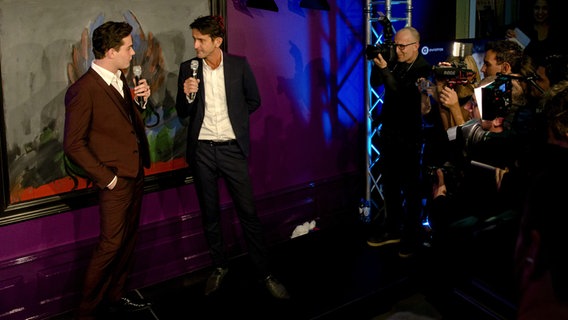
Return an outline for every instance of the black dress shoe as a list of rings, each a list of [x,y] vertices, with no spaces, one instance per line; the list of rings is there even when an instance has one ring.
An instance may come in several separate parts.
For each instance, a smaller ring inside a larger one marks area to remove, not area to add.
[[[143,310],[150,307],[151,303],[143,299],[131,299],[123,297],[116,302],[112,303],[109,307],[109,312],[133,312]]]
[[[271,294],[274,298],[286,300],[291,298],[286,288],[276,279],[272,276],[271,275],[264,279],[264,281],[265,285],[270,294]]]
[[[212,294],[218,290],[228,271],[228,268],[216,268],[207,280],[205,288],[205,295],[208,296]]]

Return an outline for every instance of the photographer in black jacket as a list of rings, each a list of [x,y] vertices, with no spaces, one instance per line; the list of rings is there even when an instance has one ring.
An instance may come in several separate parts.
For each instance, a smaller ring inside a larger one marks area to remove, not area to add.
[[[416,85],[418,79],[429,77],[433,68],[420,53],[420,34],[414,27],[404,27],[395,34],[393,43],[396,53],[396,60],[379,53],[372,59],[374,64],[371,71],[370,84],[374,87],[385,86],[384,102],[381,109],[373,121],[375,126],[380,126],[377,144],[380,153],[379,168],[382,178],[386,214],[382,223],[369,238],[367,242],[370,246],[379,246],[400,242],[399,256],[404,258],[412,256],[421,241],[422,226],[421,159],[422,134],[421,94]],[[395,60],[391,63],[386,60]]]

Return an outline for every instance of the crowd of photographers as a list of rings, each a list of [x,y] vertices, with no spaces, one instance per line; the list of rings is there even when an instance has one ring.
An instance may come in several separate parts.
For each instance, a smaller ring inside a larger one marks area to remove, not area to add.
[[[506,223],[516,239],[503,231],[504,242],[517,243],[510,252],[515,261],[513,273],[517,280],[519,304],[518,319],[535,319],[545,314],[557,319],[568,319],[567,267],[568,257],[561,251],[568,243],[563,231],[568,221],[564,199],[568,191],[565,185],[568,168],[568,56],[561,50],[540,56],[530,56],[517,44],[509,40],[497,40],[487,44],[482,68],[483,78],[477,82],[474,76],[478,71],[466,64],[464,59],[435,66],[431,79],[421,79],[417,85],[424,97],[422,109],[425,121],[424,150],[428,150],[428,144],[449,146],[446,152],[422,155],[426,204],[424,212],[431,226],[432,244],[444,246],[448,243],[466,237],[470,240],[484,231],[502,232]],[[442,120],[441,129],[436,129],[435,121],[426,121],[435,109]],[[428,130],[445,130],[447,135],[426,134]]]
[[[471,55],[463,52],[464,44],[456,43],[458,54],[432,67],[427,76],[417,67],[424,59],[418,51],[420,38],[416,29],[407,27],[399,31],[389,43],[392,35],[387,35],[385,45],[367,46],[367,58],[372,61],[371,86],[385,85],[384,109],[374,116],[373,126],[378,130],[379,168],[383,169],[382,176],[392,178],[383,181],[386,222],[393,219],[393,207],[403,208],[402,216],[401,235],[383,225],[382,233],[372,235],[367,242],[371,247],[401,242],[400,257],[410,257],[405,237],[415,224],[411,220],[408,205],[416,202],[413,184],[414,178],[414,166],[408,166],[408,159],[392,150],[410,150],[406,155],[413,154],[416,145],[412,139],[402,139],[411,132],[416,132],[411,110],[419,100],[421,114],[420,177],[421,185],[422,217],[429,227],[420,235],[430,247],[454,245],[465,237],[469,240],[486,230],[498,230],[502,224],[514,227],[517,244],[513,251],[517,264],[514,271],[519,278],[519,319],[525,314],[558,311],[568,318],[568,293],[558,289],[568,287],[567,268],[565,255],[560,253],[561,245],[568,245],[568,237],[561,237],[561,226],[566,226],[567,216],[563,200],[568,192],[564,178],[568,177],[568,53],[563,44],[537,55],[528,54],[517,42],[506,39],[487,42],[481,71]],[[385,197],[394,184],[399,197]],[[420,98],[406,84],[412,79]],[[386,30],[391,29],[387,20],[382,22]],[[379,165],[389,159],[391,166]],[[536,304],[534,296],[541,296]],[[397,147],[383,148],[386,144]]]
[[[430,107],[423,107],[425,123],[425,150],[429,150],[428,145],[444,145],[450,147],[441,152],[423,154],[423,167],[427,183],[433,183],[434,187],[444,184],[445,194],[434,192],[425,196],[428,200],[427,214],[434,231],[443,231],[454,222],[466,217],[473,217],[481,229],[489,223],[499,222],[494,218],[508,212],[520,212],[523,196],[523,184],[518,177],[523,171],[536,150],[547,141],[547,124],[543,107],[545,94],[555,85],[568,77],[567,56],[562,52],[549,54],[544,59],[536,59],[525,54],[519,45],[510,40],[497,40],[487,43],[480,80],[476,80],[475,75],[479,73],[474,66],[465,63],[465,56],[451,63],[443,62],[434,67],[433,76],[429,79],[420,79],[418,85],[424,97],[423,102]],[[441,130],[429,114],[435,109],[444,122]],[[447,135],[427,133],[427,131],[445,130]],[[435,135],[438,140],[428,138]],[[443,184],[439,175],[444,178]]]

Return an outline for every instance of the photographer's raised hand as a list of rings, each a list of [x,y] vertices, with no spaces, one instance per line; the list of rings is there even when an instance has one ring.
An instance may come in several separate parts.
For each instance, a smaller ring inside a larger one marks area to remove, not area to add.
[[[466,122],[462,113],[461,108],[459,101],[457,92],[453,88],[445,87],[442,91],[440,98],[441,103],[449,108],[452,117],[456,125],[460,125]]]
[[[455,107],[459,107],[459,102],[458,97],[456,91],[452,88],[448,86],[445,86],[439,93],[439,101],[446,107],[450,109],[454,108]]]
[[[387,68],[387,61],[383,58],[381,54],[379,53],[373,60],[373,61],[377,67],[378,66],[380,69],[384,69]]]
[[[436,171],[437,181],[438,182],[433,184],[433,198],[435,199],[441,196],[446,196],[447,194],[447,189],[444,180],[444,173],[442,169],[438,168]]]

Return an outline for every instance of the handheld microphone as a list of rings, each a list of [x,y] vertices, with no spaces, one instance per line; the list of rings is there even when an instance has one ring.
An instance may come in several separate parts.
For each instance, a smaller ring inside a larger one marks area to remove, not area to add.
[[[199,64],[200,63],[196,60],[192,60],[191,63],[190,67],[192,71],[192,77],[195,79],[197,79],[197,71]],[[194,100],[196,96],[196,92],[192,92],[191,94],[190,92],[190,99],[193,100]]]
[[[135,65],[132,70],[135,77],[135,84],[136,86],[139,85],[141,74],[142,76],[142,69],[140,65]],[[141,108],[144,104],[144,100],[143,97],[137,97],[138,102]]]

